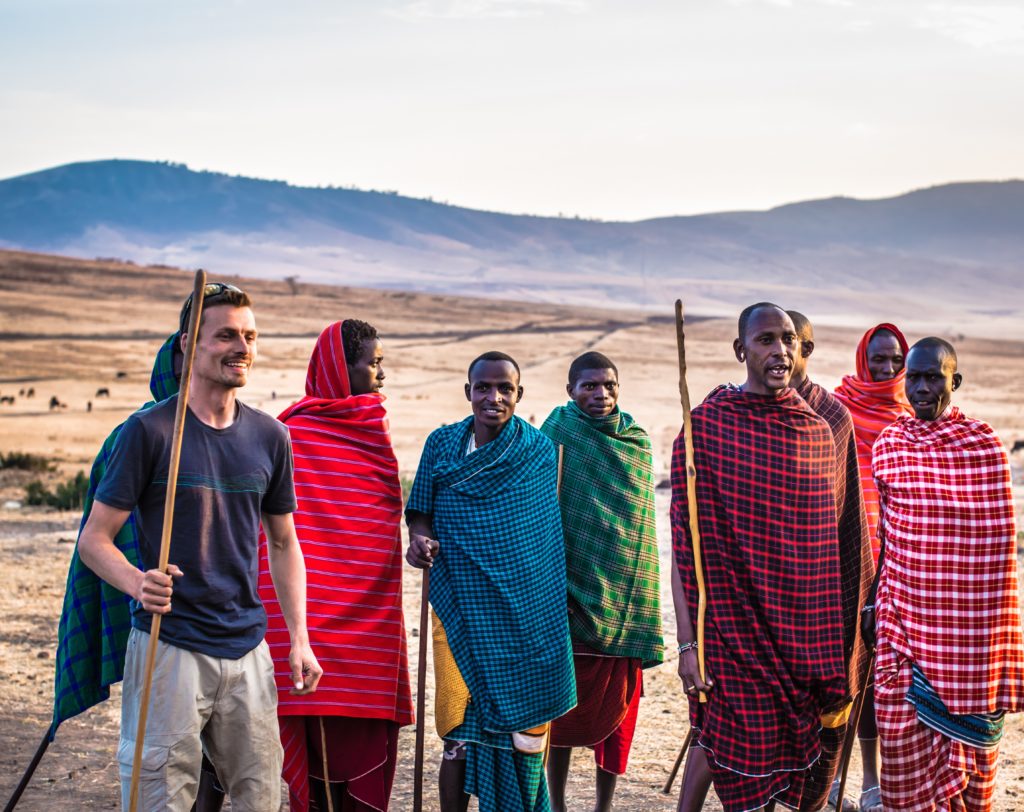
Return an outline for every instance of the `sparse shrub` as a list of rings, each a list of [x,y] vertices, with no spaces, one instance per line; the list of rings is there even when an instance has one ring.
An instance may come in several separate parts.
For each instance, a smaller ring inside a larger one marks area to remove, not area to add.
[[[79,510],[83,507],[90,481],[83,471],[79,471],[76,475],[62,483],[57,484],[55,491],[50,491],[45,484],[37,480],[29,483],[25,488],[27,504],[36,506],[44,505],[56,508],[60,510]]]
[[[49,472],[54,470],[54,463],[43,456],[25,452],[12,451],[5,454],[0,451],[0,469],[13,469],[42,472]]]
[[[402,492],[403,505],[408,502],[409,496],[413,483],[413,478],[406,475],[400,475],[400,481]]]

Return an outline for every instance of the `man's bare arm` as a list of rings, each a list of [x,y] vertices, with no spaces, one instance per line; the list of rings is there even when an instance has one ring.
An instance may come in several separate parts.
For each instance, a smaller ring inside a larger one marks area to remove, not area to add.
[[[688,603],[677,566],[674,559],[670,562],[672,596],[676,615],[677,641],[680,646],[694,642],[696,637],[690,615]],[[689,690],[694,687],[701,692],[707,692],[713,685],[710,675],[705,683],[700,676],[698,652],[696,648],[690,648],[679,654],[678,672],[685,689]]]
[[[114,539],[130,515],[130,511],[117,509],[95,500],[86,523],[79,537],[78,550],[83,563],[105,582],[140,602],[144,610],[156,614],[165,614],[171,611],[172,577],[179,577],[183,574],[177,566],[170,564],[166,573],[154,569],[143,572],[133,565],[114,544]]]
[[[271,575],[278,600],[289,632],[291,644],[289,663],[294,694],[306,694],[314,692],[323,672],[310,647],[306,619],[306,569],[296,533],[292,513],[278,515],[262,514],[263,527],[268,541],[268,556]]]

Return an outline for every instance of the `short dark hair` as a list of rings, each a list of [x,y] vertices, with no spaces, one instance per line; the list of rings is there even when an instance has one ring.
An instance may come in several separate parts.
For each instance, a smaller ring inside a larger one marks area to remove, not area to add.
[[[228,283],[213,282],[206,284],[204,291],[203,306],[200,315],[200,327],[204,315],[209,307],[226,305],[238,308],[245,307],[252,307],[251,299],[247,293]],[[187,334],[191,313],[193,296],[191,292],[182,306],[179,316],[179,331],[181,335]]]
[[[954,372],[958,367],[958,362],[956,350],[951,343],[939,337],[931,336],[917,341],[910,349],[911,353],[914,349],[940,349],[944,354],[952,359],[954,366]]]
[[[798,336],[802,336],[805,331],[809,332],[813,341],[813,327],[810,321],[806,316],[799,312],[794,310],[790,310],[785,312],[787,313],[794,325],[795,330]]]
[[[738,321],[738,336],[741,342],[745,340],[746,331],[749,321],[757,310],[765,308],[773,308],[785,312],[781,307],[773,303],[763,301],[751,305],[745,308],[740,314]]]
[[[574,386],[583,372],[589,370],[611,369],[618,378],[618,370],[614,363],[606,356],[600,352],[590,351],[579,356],[573,360],[569,368],[568,375],[568,381],[570,386]]]
[[[476,365],[483,362],[508,362],[513,366],[516,372],[517,378],[521,378],[521,372],[518,363],[510,356],[505,353],[498,351],[488,351],[476,357],[469,365],[467,371],[467,380],[472,381],[472,372]]]
[[[342,322],[341,331],[343,347],[347,365],[354,365],[360,358],[366,342],[378,340],[378,333],[375,327],[366,322],[356,319],[347,319]]]

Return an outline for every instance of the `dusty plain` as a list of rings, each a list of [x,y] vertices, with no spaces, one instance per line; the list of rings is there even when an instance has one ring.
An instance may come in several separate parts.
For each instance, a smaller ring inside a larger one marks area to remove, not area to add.
[[[618,362],[622,386],[620,405],[649,430],[654,442],[657,481],[666,480],[670,448],[680,424],[676,353],[671,301],[659,312],[580,308],[311,285],[293,293],[284,282],[233,279],[253,294],[260,333],[260,359],[242,398],[274,415],[302,394],[308,355],[320,330],[331,321],[354,316],[375,323],[384,338],[387,402],[398,459],[405,476],[414,474],[423,440],[432,429],[468,413],[462,389],[467,361],[483,350],[499,349],[514,355],[523,367],[524,399],[517,413],[538,423],[565,398],[565,372],[572,357],[593,347]],[[149,397],[148,381],[155,351],[177,325],[178,308],[191,286],[191,276],[176,270],[0,251],[0,394],[15,400],[0,405],[0,452],[25,451],[53,459],[57,470],[42,476],[49,485],[87,469],[106,434]],[[66,575],[80,517],[76,513],[13,506],[24,499],[24,485],[39,474],[0,468],[0,567],[6,583],[0,594],[0,795],[6,801],[48,726],[52,708],[53,654]],[[116,689],[111,700],[62,725],[18,809],[116,809],[118,802],[116,751],[120,696]],[[674,810],[675,798],[660,793],[687,728],[686,703],[675,672],[676,658],[669,652],[665,664],[646,673],[646,691],[628,773],[618,784],[617,810]],[[1024,434],[1024,343],[945,334],[956,341],[966,384],[955,400],[965,411],[991,422],[1009,447]],[[734,321],[693,318],[686,325],[689,386],[695,403],[719,382],[741,381],[741,369],[731,353]],[[819,328],[810,370],[813,379],[831,388],[853,367],[854,349],[866,325]],[[1012,717],[1007,723],[995,809],[1024,808],[1024,718]],[[594,767],[589,752],[575,752],[569,788],[571,809],[591,809]],[[404,730],[392,809],[411,810],[413,731]],[[419,573],[408,569],[405,580],[405,611],[413,662],[418,644]],[[437,809],[433,778],[440,750],[430,719],[432,680],[428,678],[427,809]],[[668,565],[667,489],[658,492],[663,564]],[[1019,518],[1024,506],[1024,453],[1012,454]],[[667,569],[663,569],[664,614],[668,643],[674,642]],[[851,765],[851,788],[859,788],[859,756]],[[874,321],[901,320],[881,305]],[[52,395],[65,406],[48,409]],[[707,809],[721,809],[712,793]],[[33,387],[34,399],[18,393]]]

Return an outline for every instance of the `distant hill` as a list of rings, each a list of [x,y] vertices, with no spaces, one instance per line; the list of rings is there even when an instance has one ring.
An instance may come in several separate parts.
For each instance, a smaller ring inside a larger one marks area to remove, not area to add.
[[[607,222],[483,212],[389,193],[333,188],[301,188],[279,182],[192,171],[178,164],[112,160],[67,165],[0,181],[0,246],[83,256],[113,257],[271,278],[298,276],[299,280],[565,303],[662,307],[681,294],[692,312],[727,314],[754,300],[771,298],[823,321],[855,322],[885,318],[950,330],[967,329],[1024,334],[1024,301],[1020,289],[1024,249],[1024,181],[948,184],[878,201],[835,198],[791,204],[766,211],[731,212],[630,222]]]

